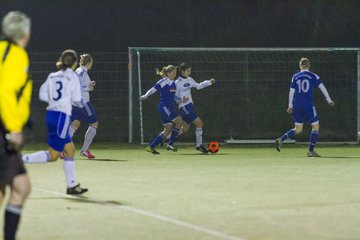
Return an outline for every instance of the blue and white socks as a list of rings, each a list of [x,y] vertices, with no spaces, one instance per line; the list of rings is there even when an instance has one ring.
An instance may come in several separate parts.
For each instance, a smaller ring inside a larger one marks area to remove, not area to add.
[[[175,127],[173,127],[170,138],[168,144],[169,145],[173,146],[174,142],[178,136],[180,131],[180,129]]]
[[[157,135],[157,137],[148,145],[152,148],[154,148],[161,143],[161,142],[165,140],[165,136],[161,133]]]
[[[283,143],[285,140],[293,138],[296,134],[296,133],[295,129],[292,129],[288,131],[280,138]]]
[[[316,146],[317,139],[319,135],[319,131],[312,130],[310,135],[310,139],[309,152],[313,152],[314,150],[315,144]]]

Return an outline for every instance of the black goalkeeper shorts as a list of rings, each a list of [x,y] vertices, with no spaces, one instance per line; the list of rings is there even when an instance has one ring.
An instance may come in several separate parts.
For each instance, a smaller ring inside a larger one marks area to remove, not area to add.
[[[3,186],[8,184],[11,185],[13,180],[15,176],[26,173],[26,170],[23,162],[21,158],[21,154],[17,151],[13,150],[9,150],[8,144],[4,136],[5,135],[1,130],[0,133],[0,186]]]

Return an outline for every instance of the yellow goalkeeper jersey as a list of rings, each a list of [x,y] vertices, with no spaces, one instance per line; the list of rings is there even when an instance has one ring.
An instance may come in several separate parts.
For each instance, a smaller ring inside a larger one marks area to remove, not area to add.
[[[11,42],[5,40],[0,42],[0,119],[1,123],[7,132],[21,132],[24,126],[27,122],[30,114],[30,105],[32,89],[32,82],[28,73],[29,59],[26,51],[22,48]]]

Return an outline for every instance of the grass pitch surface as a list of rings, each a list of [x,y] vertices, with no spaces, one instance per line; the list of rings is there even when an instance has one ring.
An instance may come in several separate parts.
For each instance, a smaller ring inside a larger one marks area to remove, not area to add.
[[[23,216],[18,235],[18,239],[54,240],[59,239],[110,239],[203,240],[217,239],[258,240],[285,240],[360,239],[360,147],[318,147],[317,151],[322,154],[323,158],[307,158],[307,146],[284,147],[279,154],[273,147],[222,147],[219,153],[204,155],[199,153],[191,147],[181,147],[177,153],[169,152],[164,148],[158,148],[160,155],[155,155],[145,152],[144,147],[126,145],[112,149],[107,149],[97,146],[92,152],[96,156],[96,160],[88,160],[76,155],[77,181],[90,190],[81,197],[68,197],[65,193],[66,187],[61,159],[54,163],[26,165],[32,181],[33,189],[24,209]]]

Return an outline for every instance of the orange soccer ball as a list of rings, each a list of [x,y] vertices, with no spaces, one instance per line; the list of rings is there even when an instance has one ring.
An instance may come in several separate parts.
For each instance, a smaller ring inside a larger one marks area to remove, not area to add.
[[[214,141],[212,142],[210,142],[208,146],[208,150],[209,152],[214,154],[218,152],[220,150],[220,146],[218,142]]]

